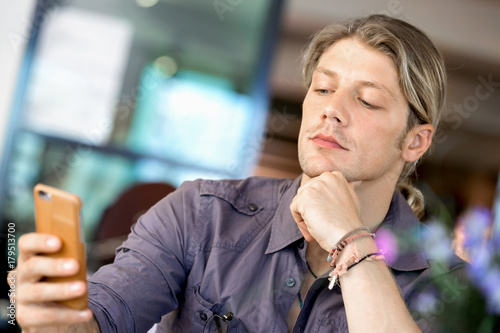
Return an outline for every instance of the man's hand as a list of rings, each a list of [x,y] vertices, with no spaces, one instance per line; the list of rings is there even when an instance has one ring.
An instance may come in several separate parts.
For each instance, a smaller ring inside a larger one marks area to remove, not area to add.
[[[92,319],[92,312],[88,309],[81,311],[76,310],[54,303],[54,301],[70,299],[84,295],[87,291],[87,286],[82,281],[61,283],[40,282],[43,277],[61,277],[75,275],[78,271],[78,261],[71,259],[59,259],[42,256],[39,254],[54,253],[60,250],[62,244],[60,240],[54,236],[43,234],[30,233],[22,236],[19,240],[19,253],[17,271],[17,296],[15,300],[17,307],[16,313],[18,322],[26,333],[35,332],[65,332],[71,324],[87,322]]]
[[[359,227],[363,226],[359,216],[360,212],[360,206],[358,197],[353,189],[361,183],[348,183],[342,173],[336,171],[332,172],[325,172],[319,176],[311,179],[304,186],[300,187],[290,207],[293,216],[300,230],[307,241],[316,240],[321,247],[326,251],[330,251],[337,241],[348,232]]]

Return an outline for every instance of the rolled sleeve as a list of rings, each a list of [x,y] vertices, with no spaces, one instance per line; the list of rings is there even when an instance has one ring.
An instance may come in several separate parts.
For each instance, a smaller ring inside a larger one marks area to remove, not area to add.
[[[93,312],[102,332],[146,332],[165,315],[178,307],[178,296],[181,292],[191,263],[189,259],[190,244],[197,242],[193,238],[193,227],[199,204],[199,182],[191,182],[185,184],[151,208],[133,227],[128,239],[118,248],[114,263],[103,267],[89,279],[89,306]]]

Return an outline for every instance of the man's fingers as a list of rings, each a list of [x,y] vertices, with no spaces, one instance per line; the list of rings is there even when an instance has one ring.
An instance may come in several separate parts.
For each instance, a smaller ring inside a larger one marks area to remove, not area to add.
[[[305,221],[300,221],[302,222],[297,222],[297,225],[302,234],[306,240],[306,241],[310,242],[314,240],[314,239],[310,234],[308,230],[307,225],[303,222]]]
[[[290,210],[295,221],[296,222],[299,229],[304,237],[308,242],[313,241],[313,237],[309,234],[308,228],[306,224],[298,210],[298,198],[297,200],[298,194],[292,201],[291,205],[290,206]]]
[[[46,303],[40,306],[36,305],[30,305],[29,308],[25,308],[17,313],[17,320],[22,326],[29,327],[40,327],[48,325],[52,325],[53,326],[59,324],[64,325],[89,321],[92,317],[92,313],[90,309],[82,310],[75,310],[56,304],[50,306]],[[28,313],[30,314],[24,317],[24,313]]]
[[[289,208],[291,208],[290,209],[292,216],[296,222],[302,221],[303,220],[298,208],[298,199],[296,199],[300,196],[297,194],[292,200],[292,201]]]
[[[55,236],[47,234],[32,233],[28,233],[20,237],[19,242],[19,248],[20,256],[27,257],[23,259],[28,259],[31,255],[39,253],[52,253],[56,252],[60,250],[62,244],[60,239]]]
[[[293,202],[290,208],[291,214],[292,212],[292,217],[294,218],[295,222],[299,222],[304,220],[303,219],[301,215],[296,209],[295,204],[294,206]]]
[[[78,273],[79,263],[73,259],[57,259],[49,257],[39,256],[34,256],[25,262],[23,268],[23,274],[19,278],[20,282],[22,283],[26,281],[34,282],[38,281],[42,277],[72,276]]]
[[[43,282],[27,285],[19,294],[18,301],[26,303],[49,302],[72,299],[84,295],[87,291],[86,284],[82,281],[74,281],[76,282],[57,283]]]
[[[67,282],[40,282],[42,277],[66,277],[75,275],[80,268],[78,261],[68,258],[56,258],[50,254],[60,251],[62,244],[60,239],[52,235],[31,233],[22,236],[19,240],[19,252],[16,287],[17,291],[11,298],[17,305],[16,318],[20,325],[27,330],[41,332],[65,331],[69,324],[85,322],[92,319],[92,313],[89,309],[82,311],[75,310],[55,303],[55,301],[72,299],[84,295],[87,291],[87,286],[83,281]],[[11,280],[15,277],[14,273],[10,274]]]

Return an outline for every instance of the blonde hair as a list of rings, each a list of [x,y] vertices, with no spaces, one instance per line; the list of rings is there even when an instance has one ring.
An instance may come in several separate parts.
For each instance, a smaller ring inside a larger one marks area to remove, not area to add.
[[[373,15],[363,18],[359,18],[340,24],[328,26],[316,34],[306,48],[303,59],[303,74],[306,85],[310,86],[313,74],[323,53],[339,40],[347,38],[355,38],[359,40],[390,57],[393,61],[398,71],[401,89],[409,105],[406,130],[399,140],[398,145],[402,145],[404,139],[409,131],[419,124],[432,124],[436,130],[445,104],[447,85],[445,66],[441,55],[433,43],[422,31],[406,22],[384,15]],[[422,193],[413,185],[410,176],[414,175],[418,161],[411,163],[406,163],[398,181],[397,188],[405,197],[411,208],[419,218],[424,214],[424,201]]]

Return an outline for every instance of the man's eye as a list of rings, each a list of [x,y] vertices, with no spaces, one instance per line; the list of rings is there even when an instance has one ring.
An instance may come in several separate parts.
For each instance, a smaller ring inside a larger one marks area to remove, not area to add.
[[[320,94],[326,94],[330,92],[330,90],[322,89],[317,89],[316,92],[318,92]]]
[[[380,107],[373,105],[369,103],[362,99],[359,99],[363,106],[364,106],[370,109],[380,109]]]

